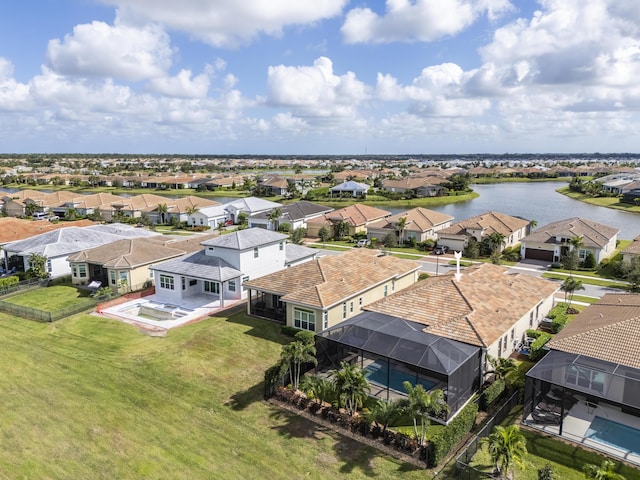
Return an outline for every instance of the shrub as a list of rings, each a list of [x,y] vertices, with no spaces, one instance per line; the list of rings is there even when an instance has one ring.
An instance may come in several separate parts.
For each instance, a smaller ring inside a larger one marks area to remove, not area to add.
[[[545,332],[538,330],[528,329],[527,331],[526,329],[526,336],[532,338],[536,339]]]
[[[545,332],[541,332],[540,334],[530,346],[530,351],[529,360],[536,361],[543,357],[545,353],[543,349],[544,345],[552,338],[551,334]]]
[[[563,312],[558,314],[553,319],[551,326],[551,332],[555,334],[556,333],[563,329],[566,324],[568,320],[568,317],[566,313]]]
[[[281,333],[288,336],[293,337],[299,332],[303,330],[297,329],[297,328],[285,325],[282,325],[281,329]]]
[[[437,466],[440,461],[461,441],[474,425],[478,410],[477,403],[471,402],[447,425],[442,429],[433,435],[430,441],[430,446],[427,455],[427,463],[430,468]]]
[[[479,406],[482,411],[487,411],[488,407],[494,403],[496,399],[500,396],[505,389],[505,382],[501,379],[496,379],[491,385],[484,390],[480,398]]]
[[[0,290],[3,290],[8,289],[12,286],[18,284],[20,280],[19,277],[14,275],[15,276],[4,277],[6,278],[0,278]]]
[[[430,277],[430,275],[429,274],[425,272],[422,272],[418,275],[418,279],[419,281],[424,280]]]

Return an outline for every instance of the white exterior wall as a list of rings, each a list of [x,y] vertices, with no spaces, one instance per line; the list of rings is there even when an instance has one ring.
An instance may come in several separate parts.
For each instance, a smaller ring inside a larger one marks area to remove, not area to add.
[[[495,358],[499,357],[508,358],[515,350],[516,345],[523,339],[527,329],[537,329],[539,323],[553,307],[555,292],[538,304],[517,321],[513,325],[513,326],[504,332],[499,339],[492,343],[487,350],[488,354]],[[500,355],[497,354],[500,350],[500,341],[503,345]],[[504,340],[506,337],[506,348],[504,347]],[[513,330],[513,337],[511,333]]]
[[[444,235],[438,234],[437,239],[438,245],[443,245],[447,246],[450,250],[459,251],[463,251],[466,246],[467,242],[467,237],[459,235]]]
[[[606,258],[612,256],[616,249],[617,239],[618,235],[616,233],[610,240],[603,249],[595,251],[596,262],[600,263],[599,262]]]

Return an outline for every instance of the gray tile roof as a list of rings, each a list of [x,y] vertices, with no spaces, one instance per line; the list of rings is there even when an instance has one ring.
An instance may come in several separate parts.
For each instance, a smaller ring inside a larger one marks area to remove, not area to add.
[[[284,205],[280,207],[282,215],[280,219],[288,220],[292,221],[304,219],[310,216],[316,216],[325,213],[331,212],[333,208],[302,200],[294,203]],[[251,215],[251,218],[268,219],[271,211],[264,211]]]
[[[225,281],[242,276],[242,273],[232,267],[229,263],[218,257],[206,255],[204,250],[196,252],[149,267],[152,270],[163,271],[168,273],[200,278],[208,280],[219,281]]]
[[[237,250],[245,250],[260,246],[287,240],[288,236],[280,233],[258,228],[250,228],[248,229],[240,230],[209,240],[202,242],[202,246],[210,247],[227,248]]]
[[[551,223],[537,229],[521,241],[525,242],[556,243],[556,237],[569,238],[569,239],[581,236],[584,247],[590,247],[603,248],[612,238],[618,234],[619,230],[616,228],[601,224],[591,220],[576,217]]]
[[[285,244],[285,263],[288,264],[301,260],[305,258],[313,258],[317,254],[319,250],[295,244]]]

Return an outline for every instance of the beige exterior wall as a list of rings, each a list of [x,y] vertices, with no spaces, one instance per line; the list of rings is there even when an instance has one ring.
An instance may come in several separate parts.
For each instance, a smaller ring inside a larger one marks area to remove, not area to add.
[[[11,217],[18,217],[24,215],[25,211],[24,204],[17,202],[13,200],[9,200],[4,203],[5,213]]]
[[[412,272],[397,279],[388,281],[352,296],[347,297],[341,302],[333,306],[327,310],[327,317],[328,323],[326,329],[333,326],[360,313],[363,307],[385,296],[385,287],[388,296],[417,282],[418,272]],[[286,324],[295,328],[294,315],[294,309],[296,308],[304,310],[313,311],[315,316],[316,333],[323,330],[323,321],[322,310],[301,305],[287,304],[286,315]]]
[[[90,281],[90,273],[89,264],[81,262],[75,263],[70,263],[71,270],[72,276],[72,285],[87,285]],[[85,276],[79,276],[83,269],[84,269]]]

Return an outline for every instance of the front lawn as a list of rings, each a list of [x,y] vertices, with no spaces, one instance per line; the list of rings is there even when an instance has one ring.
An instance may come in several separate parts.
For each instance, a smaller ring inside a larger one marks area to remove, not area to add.
[[[215,317],[170,331],[165,339],[140,334],[134,327],[114,320],[84,314],[44,324],[0,314],[0,390],[2,446],[0,453],[0,478],[103,479],[243,479],[318,478],[329,479],[402,478],[413,479],[424,478],[424,471],[380,455],[376,450],[345,438],[262,401],[264,369],[276,362],[285,339],[276,323],[249,318],[241,312],[227,317]]]

